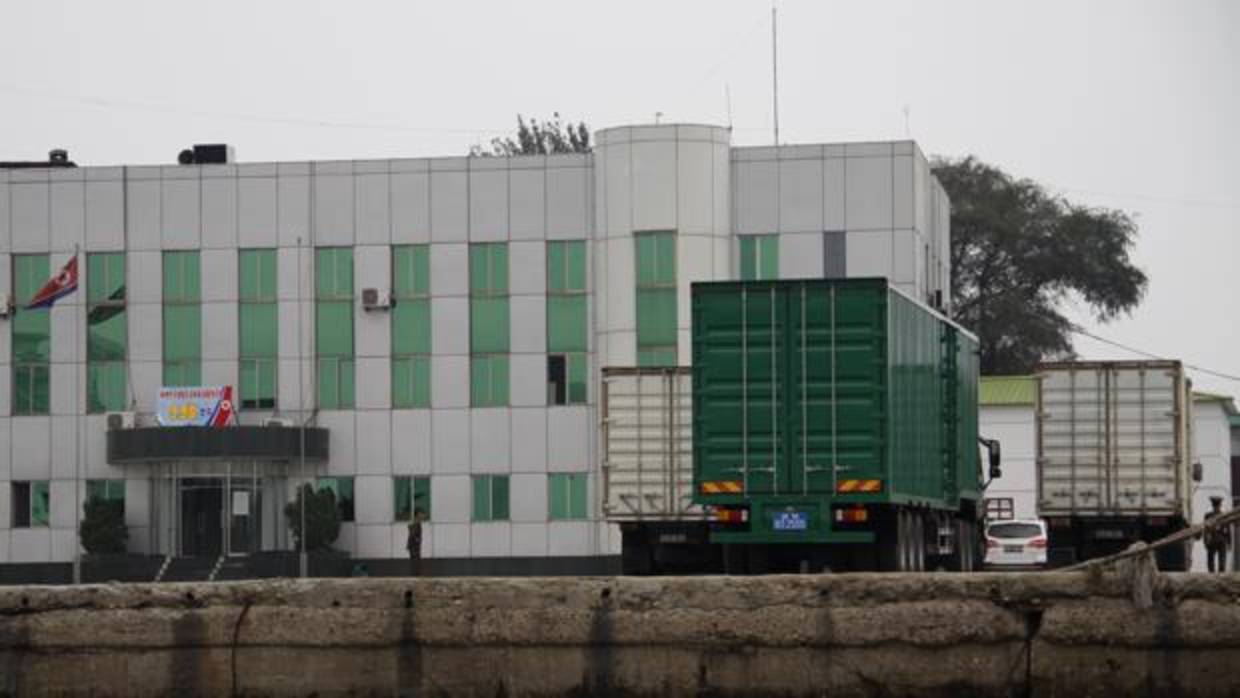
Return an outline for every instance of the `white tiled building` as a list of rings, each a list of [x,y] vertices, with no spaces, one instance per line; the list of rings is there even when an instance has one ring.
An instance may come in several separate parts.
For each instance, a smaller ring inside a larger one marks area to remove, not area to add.
[[[733,148],[726,128],[669,124],[599,130],[593,154],[155,166],[0,169],[0,291],[19,306],[79,249],[82,286],[48,311],[22,311],[0,318],[0,562],[68,561],[75,554],[75,502],[90,492],[124,501],[130,551],[160,555],[238,553],[293,547],[282,509],[304,476],[351,498],[338,546],[363,559],[405,556],[405,522],[413,496],[430,509],[425,555],[462,558],[561,558],[610,554],[619,537],[600,517],[596,394],[600,367],[688,362],[690,282],[745,277],[885,276],[913,296],[948,306],[948,201],[914,142]],[[163,384],[238,386],[241,425],[305,421],[328,432],[328,457],[303,468],[288,456],[200,457],[202,453],[108,459],[107,413],[134,412],[138,432],[152,427],[157,393]],[[362,306],[366,289],[379,291],[373,308]]]

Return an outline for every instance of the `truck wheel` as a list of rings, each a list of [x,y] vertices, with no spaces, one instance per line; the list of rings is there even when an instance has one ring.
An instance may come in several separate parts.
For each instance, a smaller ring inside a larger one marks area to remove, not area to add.
[[[878,533],[877,546],[878,570],[884,572],[895,572],[904,571],[907,561],[907,550],[904,519],[905,514],[903,510],[897,509],[888,511],[881,521]]]
[[[925,570],[926,554],[926,536],[925,517],[919,512],[913,512],[910,517],[912,525],[912,540],[914,553],[912,570],[920,572]]]

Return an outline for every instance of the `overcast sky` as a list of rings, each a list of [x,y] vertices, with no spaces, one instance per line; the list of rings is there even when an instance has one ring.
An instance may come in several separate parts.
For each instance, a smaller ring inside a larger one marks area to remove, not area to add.
[[[736,144],[771,143],[770,2],[760,1],[362,2],[248,1],[172,2],[5,0],[0,5],[0,159],[36,159],[52,147],[66,147],[78,164],[173,163],[178,150],[194,142],[229,141],[242,161],[453,155],[512,129],[516,114],[561,114],[599,127],[655,120],[730,123]],[[1240,6],[1235,0],[970,2],[779,0],[780,141],[805,143],[914,137],[929,155],[976,155],[1017,175],[1034,179],[1078,202],[1125,209],[1137,216],[1141,234],[1135,260],[1152,277],[1148,297],[1131,317],[1090,329],[1103,337],[1240,377],[1240,303],[1232,276],[1240,269]],[[1132,358],[1131,354],[1083,339],[1077,347],[1086,358]],[[1198,387],[1240,395],[1240,383],[1197,373]]]

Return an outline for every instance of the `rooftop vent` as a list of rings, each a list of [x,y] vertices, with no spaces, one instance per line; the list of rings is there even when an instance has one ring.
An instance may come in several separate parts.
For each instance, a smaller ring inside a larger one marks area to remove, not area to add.
[[[44,168],[63,168],[76,167],[75,163],[69,160],[68,151],[64,149],[53,149],[48,152],[48,161],[14,161],[0,162],[0,169],[21,169]]]
[[[190,149],[182,150],[178,156],[178,162],[183,165],[200,164],[225,164],[234,162],[235,158],[232,146],[225,144],[196,144]]]

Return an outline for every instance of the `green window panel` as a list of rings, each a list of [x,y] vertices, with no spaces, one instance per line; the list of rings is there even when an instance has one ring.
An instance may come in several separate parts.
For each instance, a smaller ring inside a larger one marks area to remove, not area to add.
[[[428,354],[417,356],[393,356],[391,360],[392,380],[392,403],[394,408],[424,408],[430,406],[430,378],[431,358]]]
[[[503,295],[508,293],[508,251],[506,243],[477,243],[470,245],[470,287],[472,296]]]
[[[337,248],[316,248],[316,297],[320,299],[353,299],[353,248],[339,247]]]
[[[125,254],[119,253],[91,253],[86,256],[87,280],[87,407],[90,412],[124,410],[127,406],[127,386],[125,362],[127,355],[127,328],[126,315]]]
[[[587,473],[555,473],[548,476],[548,514],[550,520],[575,520],[587,518]]]
[[[778,235],[770,235],[744,236],[740,238],[740,268],[742,280],[774,280],[779,278],[779,258]]]
[[[163,300],[164,304],[175,303],[198,303],[200,299],[200,259],[198,251],[169,251],[163,253]]]
[[[472,520],[477,521],[505,521],[509,519],[509,477],[505,475],[482,475],[473,477],[472,485],[473,489],[473,503]]]
[[[390,312],[392,325],[392,355],[431,354],[431,301],[426,298],[414,298],[410,299],[398,300]],[[489,303],[504,299],[484,299]]]
[[[471,353],[508,353],[510,346],[510,330],[509,299],[505,296],[498,297],[474,297],[470,302]]]
[[[428,297],[430,293],[429,245],[400,245],[392,247],[392,261],[393,297],[400,299]]]
[[[507,406],[509,399],[509,359],[507,355],[472,355],[471,360],[471,405],[475,407]]]
[[[585,352],[588,348],[587,296],[583,294],[575,295],[548,295],[547,300],[547,351],[552,352]]]
[[[48,481],[16,481],[11,483],[11,528],[45,527],[49,525],[50,517],[50,490]]]
[[[240,383],[239,390],[242,407],[258,409],[274,409],[276,405],[277,377],[277,360],[273,358],[241,358],[240,363]]]
[[[411,519],[415,510],[420,510],[424,512],[427,519],[431,518],[431,479],[427,476],[396,476],[394,480],[394,505],[395,521],[407,521]]]
[[[241,357],[276,357],[278,352],[278,331],[277,304],[265,302],[242,302],[239,307],[239,322],[240,326],[239,349]]]
[[[319,477],[317,483],[318,491],[331,491],[335,497],[341,521],[346,522],[351,522],[355,520],[354,499],[354,477]]]
[[[353,305],[351,301],[318,301],[316,305],[316,352],[322,356],[352,357],[354,350],[353,315]]]
[[[126,377],[125,366],[123,362],[92,361],[87,364],[87,391],[88,411],[94,413],[125,410],[127,406],[126,395]]]
[[[199,361],[193,360],[191,361],[167,361],[163,362],[162,381],[163,386],[196,386],[201,385],[201,365]]]
[[[13,364],[12,373],[12,415],[47,415],[50,409],[50,372],[48,363],[34,364]]]
[[[124,511],[125,497],[125,481],[121,479],[92,479],[86,481],[86,493],[87,499],[101,499],[107,501],[115,501],[120,503],[122,512]]]
[[[547,289],[549,293],[586,292],[586,249],[584,241],[554,241],[547,243]]]
[[[11,317],[12,337],[12,415],[42,415],[50,412],[50,311],[41,309],[33,311],[20,311]],[[28,303],[49,278],[50,272],[49,257],[45,254],[14,255],[12,259],[13,282],[16,303],[21,307]]]
[[[587,402],[588,354],[548,354],[548,405],[583,404]]]
[[[355,400],[354,363],[353,358],[334,357],[319,357],[318,362],[318,406],[324,409],[353,409]]]
[[[163,309],[163,356],[166,361],[176,361],[197,360],[201,358],[201,306],[196,304],[190,305],[165,305]]]
[[[276,253],[275,249],[244,249],[239,251],[239,297],[240,301],[263,302],[274,302],[276,298],[277,278]]]
[[[639,366],[676,366],[677,328],[677,309],[675,235],[670,231],[638,233],[635,237],[637,269],[636,310],[637,332],[637,354]]]

